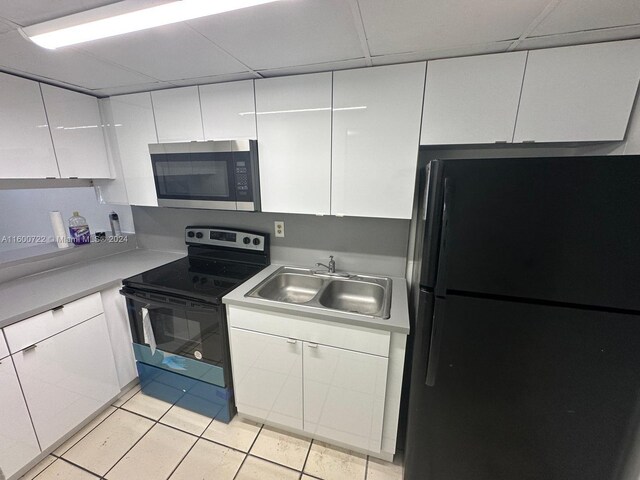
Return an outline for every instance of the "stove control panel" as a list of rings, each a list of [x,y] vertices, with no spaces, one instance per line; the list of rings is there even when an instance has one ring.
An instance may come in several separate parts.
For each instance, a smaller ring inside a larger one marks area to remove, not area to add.
[[[205,245],[226,247],[244,250],[260,251],[264,251],[265,247],[265,235],[252,232],[246,232],[234,230],[205,227],[190,226],[185,228],[185,240],[188,245]]]

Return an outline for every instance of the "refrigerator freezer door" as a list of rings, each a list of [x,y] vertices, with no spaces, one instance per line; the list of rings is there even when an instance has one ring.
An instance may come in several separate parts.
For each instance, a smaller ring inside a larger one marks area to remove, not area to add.
[[[428,231],[425,245],[436,245],[446,233],[447,246],[446,285],[437,285],[433,278],[434,251],[424,251],[422,285],[453,291],[640,311],[640,248],[640,216],[636,207],[640,204],[640,156],[519,159],[446,160],[441,162],[444,166],[438,188],[431,188],[434,208],[431,213],[434,224]],[[448,233],[440,226],[445,178],[451,189],[448,205]]]
[[[414,355],[405,472],[405,480],[618,480],[623,466],[619,461],[627,455],[635,429],[640,424],[640,348],[640,316],[463,297],[449,295],[446,300],[438,366],[433,386],[425,386],[423,360]]]

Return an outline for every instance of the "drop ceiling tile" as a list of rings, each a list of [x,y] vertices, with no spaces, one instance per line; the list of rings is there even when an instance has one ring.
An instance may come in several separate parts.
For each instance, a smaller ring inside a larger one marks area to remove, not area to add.
[[[357,59],[353,59],[337,62],[331,62],[280,68],[274,69],[268,69],[257,71],[260,75],[266,78],[271,77],[312,73],[342,70],[347,69],[362,68],[367,66],[366,62],[364,58]]]
[[[85,53],[73,48],[65,48],[51,51],[44,49],[23,38],[19,32],[15,31],[0,36],[0,65],[5,67],[41,77],[48,78],[89,89],[95,89],[139,84],[155,80],[143,75],[101,61]]]
[[[350,7],[344,0],[283,0],[281,1],[191,21],[190,25],[251,68],[258,70],[344,60],[363,56]]]
[[[505,52],[511,45],[513,41],[505,41],[503,42],[495,42],[487,44],[469,45],[453,48],[409,53],[405,54],[391,55],[385,55],[372,57],[373,66],[401,63],[447,58],[488,54]]]
[[[0,3],[0,16],[8,19],[20,25],[25,26],[34,24],[86,10],[117,2],[117,0],[57,0],[53,1],[31,0],[3,0]]]
[[[506,40],[515,39],[522,35],[533,20],[543,11],[549,0],[527,0],[515,2],[511,0],[408,0],[400,2],[385,0],[358,0],[370,49],[373,56],[414,52],[444,50],[466,45],[483,44]]]
[[[640,2],[636,0],[562,0],[558,5],[538,26],[530,36],[536,36],[547,35],[613,27],[640,24]]]
[[[592,43],[640,38],[640,25],[634,25],[630,26],[604,29],[553,35],[530,37],[525,39],[517,45],[517,50],[526,50],[556,47]]]
[[[248,68],[218,48],[209,40],[183,23],[179,23],[91,42],[77,47],[98,57],[139,72],[162,81],[179,80],[189,78],[243,72]]]

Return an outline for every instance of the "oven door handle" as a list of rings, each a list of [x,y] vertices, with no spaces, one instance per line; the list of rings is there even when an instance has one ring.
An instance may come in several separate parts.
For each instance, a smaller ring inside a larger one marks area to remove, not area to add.
[[[126,290],[124,288],[119,291],[120,294],[129,299],[140,302],[145,304],[145,308],[149,309],[154,308],[166,308],[190,310],[206,310],[219,311],[220,306],[206,303],[195,303],[193,302],[189,305],[184,305],[168,302],[154,301]]]

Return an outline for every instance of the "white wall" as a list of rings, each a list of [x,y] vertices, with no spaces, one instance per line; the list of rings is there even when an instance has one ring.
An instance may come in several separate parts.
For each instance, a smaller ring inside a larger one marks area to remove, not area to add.
[[[130,206],[99,205],[93,186],[92,187],[30,189],[10,190],[0,190],[0,240],[5,236],[49,236],[53,235],[48,212],[55,210],[59,210],[66,222],[76,210],[86,218],[92,233],[99,231],[111,232],[108,215],[112,210],[119,214],[122,232],[134,232],[134,228],[131,210]],[[0,251],[34,245],[9,243],[0,243]]]

